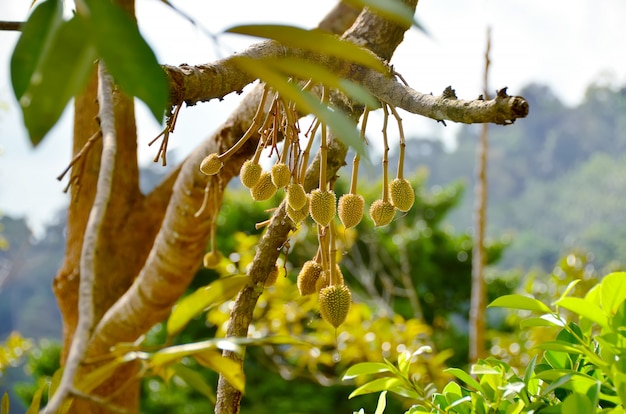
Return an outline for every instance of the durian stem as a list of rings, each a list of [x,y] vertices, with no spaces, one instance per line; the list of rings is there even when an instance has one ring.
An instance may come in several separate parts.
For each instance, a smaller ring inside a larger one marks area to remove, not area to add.
[[[367,139],[365,135],[366,128],[370,111],[367,107],[364,111],[362,120],[361,125],[360,136],[363,141],[364,141],[365,145],[368,145]]]
[[[393,106],[389,105],[389,109],[390,109],[397,122],[398,126],[399,136],[399,157],[397,175],[397,179],[403,179],[404,166],[404,162],[406,142],[404,133],[403,128],[402,120],[397,111]]]
[[[336,254],[337,252],[335,240],[335,234],[334,223],[332,220],[328,227],[329,239],[329,245],[330,261],[329,265],[330,267],[329,286],[333,286],[339,282],[337,272],[336,265],[337,267],[336,258]]]
[[[326,125],[322,122],[321,140],[320,149],[320,169],[319,186],[320,190],[324,192],[327,191],[326,168],[327,170],[327,130]]]
[[[266,87],[263,92],[260,103],[254,116],[251,124],[247,130],[241,138],[230,148],[225,152],[219,155],[218,158],[221,162],[227,159],[243,146],[243,145],[252,135],[258,129],[260,116],[265,106],[266,99],[268,94],[268,88]]]
[[[351,178],[350,194],[356,194],[357,189],[358,171],[359,167],[360,157],[357,153],[354,157],[353,162],[353,166]]]
[[[321,254],[321,261],[322,267],[324,271],[328,272],[330,268],[329,263],[329,250],[328,235],[326,231],[326,227],[319,225],[317,227],[318,231],[318,235],[319,247]]]
[[[389,113],[387,109],[387,105],[383,103],[382,107],[384,112],[384,117],[382,131],[383,135],[383,139],[384,149],[382,162],[383,178],[383,183],[382,202],[388,202],[389,198],[388,173],[388,154],[389,150],[387,132],[387,127],[388,123]]]
[[[308,134],[309,138],[304,152],[303,152],[300,171],[299,176],[299,183],[302,184],[305,176],[311,149],[317,129],[319,128],[320,123],[321,123],[319,119],[315,119],[314,123],[312,125]]]

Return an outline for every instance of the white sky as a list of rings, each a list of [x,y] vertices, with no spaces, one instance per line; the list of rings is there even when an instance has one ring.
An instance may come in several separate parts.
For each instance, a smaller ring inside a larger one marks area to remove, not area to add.
[[[620,0],[421,0],[417,10],[417,18],[429,30],[430,38],[412,28],[391,61],[413,88],[422,92],[439,93],[450,84],[461,98],[475,98],[482,90],[482,74],[487,25],[492,27],[492,41],[490,82],[492,90],[508,85],[510,94],[517,94],[522,87],[533,81],[548,84],[564,102],[574,105],[581,100],[588,84],[599,79],[616,84],[626,84],[626,48],[623,44],[626,37],[626,1]],[[10,84],[9,58],[18,36],[16,32],[0,32],[0,211],[8,215],[27,218],[37,232],[68,201],[62,191],[66,182],[59,183],[55,178],[70,161],[71,115],[68,111],[42,144],[33,150],[30,146]],[[242,49],[255,39],[230,35],[219,36],[219,51],[212,40],[157,0],[136,0],[140,27],[162,63],[177,65],[205,63]],[[193,0],[170,0],[216,35],[231,25],[247,23],[285,23],[311,27],[336,3],[330,0],[303,3],[292,0],[267,0],[260,2],[233,0],[219,3]],[[182,111],[169,147],[180,157],[188,153],[195,144],[210,133],[237,103],[235,94],[226,97],[225,101],[200,104]],[[406,135],[430,135],[450,139],[457,129],[448,122],[448,127],[404,113]],[[159,128],[140,104],[139,127],[142,164],[150,163],[156,149],[145,146],[158,133]],[[31,0],[0,0],[0,20],[25,20]]]

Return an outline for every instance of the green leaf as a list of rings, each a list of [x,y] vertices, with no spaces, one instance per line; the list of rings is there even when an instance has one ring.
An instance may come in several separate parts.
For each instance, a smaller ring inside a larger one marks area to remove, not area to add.
[[[379,397],[376,409],[375,414],[383,414],[386,407],[386,397],[387,391],[382,391]]]
[[[118,6],[109,0],[86,0],[89,10],[89,27],[100,57],[104,60],[108,71],[123,91],[129,95],[139,98],[147,105],[158,122],[162,122],[169,97],[169,83],[164,71],[159,64],[153,51],[141,35],[135,21]]]
[[[345,144],[353,148],[364,159],[369,158],[363,141],[357,131],[355,123],[342,113],[331,109],[325,105],[315,96],[309,92],[303,90],[294,83],[286,80],[284,76],[264,64],[262,60],[254,60],[249,58],[241,57],[235,59],[235,62],[245,70],[264,81],[279,93],[282,97],[295,103],[300,111],[312,113],[331,128],[336,136]]]
[[[82,90],[94,68],[95,51],[86,32],[86,28],[78,18],[74,18],[61,24],[55,33],[45,54],[41,58],[30,80],[30,84],[20,99],[25,125],[29,132],[30,139],[33,145],[38,145],[47,133],[59,119],[69,100]]]
[[[499,297],[489,304],[488,307],[502,307],[514,309],[534,311],[544,313],[551,313],[550,308],[539,300],[529,297],[516,294],[509,295],[506,295]]]
[[[472,377],[466,372],[458,368],[449,368],[444,370],[444,372],[448,373],[454,376],[475,390],[485,393],[482,387],[478,381]]]
[[[388,72],[388,69],[382,61],[375,55],[369,51],[351,42],[345,41],[334,35],[316,29],[308,30],[291,26],[279,25],[241,25],[227,29],[226,32],[272,39],[286,46],[308,50],[329,56],[333,56],[339,58],[355,63],[363,65],[384,73]]]
[[[565,326],[565,321],[551,314],[546,314],[539,317],[535,317],[522,320],[520,323],[520,328],[537,327],[561,327]]]
[[[355,378],[359,376],[375,374],[385,372],[389,372],[390,370],[387,364],[378,362],[361,362],[363,363],[358,363],[350,367],[343,376],[341,380],[349,380]]]
[[[425,32],[425,29],[415,19],[413,10],[405,4],[398,0],[348,0],[348,3],[355,5],[355,6],[366,7],[383,17],[405,26],[409,26],[413,25]]]
[[[56,0],[48,0],[38,4],[29,17],[22,30],[22,33],[16,45],[12,55],[10,64],[12,85],[17,100],[19,101],[28,88],[32,77],[36,70],[41,57],[45,55],[55,37],[57,31],[62,22],[63,6],[62,1]]]
[[[601,289],[600,287],[601,294],[602,308],[607,316],[613,316],[617,311],[619,307],[626,299],[626,272],[615,272],[604,277],[601,282]]]
[[[220,352],[212,351],[193,354],[198,363],[219,373],[235,388],[241,392],[243,392],[245,387],[245,377],[242,366],[241,364],[231,359],[222,356]]]
[[[596,411],[589,400],[586,395],[577,393],[575,393],[568,396],[563,402],[561,410],[562,413],[575,414],[584,414],[591,413]]]
[[[167,332],[169,336],[177,335],[188,323],[193,318],[203,311],[215,306],[219,305],[235,296],[250,279],[246,276],[233,276],[219,279],[206,286],[200,288],[191,294],[179,301],[173,309],[171,314],[167,322]]]
[[[594,322],[604,328],[608,328],[608,322],[607,318],[600,308],[594,304],[584,299],[572,297],[567,297],[558,300],[555,304],[557,306],[562,307],[571,311]]]

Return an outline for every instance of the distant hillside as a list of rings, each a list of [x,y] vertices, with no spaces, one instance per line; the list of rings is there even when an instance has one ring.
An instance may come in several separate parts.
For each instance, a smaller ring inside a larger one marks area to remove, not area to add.
[[[572,249],[580,249],[593,252],[597,266],[602,267],[616,262],[626,263],[626,230],[624,226],[626,194],[626,86],[615,88],[593,85],[588,88],[584,101],[576,107],[567,107],[545,86],[532,84],[519,93],[530,102],[530,115],[525,119],[518,120],[512,127],[490,127],[488,232],[493,238],[511,234],[514,238],[500,264],[501,268],[539,266],[549,271],[561,255]],[[426,166],[430,172],[429,185],[441,185],[462,179],[467,185],[461,206],[450,215],[449,220],[458,230],[470,229],[472,225],[473,193],[476,146],[480,127],[473,125],[462,128],[457,138],[458,146],[454,152],[447,153],[440,142],[415,138],[408,142],[407,153],[411,155],[406,164],[413,166]]]

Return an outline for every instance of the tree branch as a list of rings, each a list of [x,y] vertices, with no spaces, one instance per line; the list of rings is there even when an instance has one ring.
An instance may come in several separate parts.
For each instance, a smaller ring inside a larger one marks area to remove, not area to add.
[[[80,279],[78,305],[79,318],[61,380],[58,389],[45,409],[45,413],[56,413],[59,409],[71,391],[76,374],[85,354],[93,327],[94,317],[94,305],[93,290],[96,277],[96,266],[98,253],[97,244],[111,194],[113,173],[115,168],[116,146],[116,136],[111,81],[101,61],[98,70],[98,100],[100,108],[99,114],[103,145],[100,174],[98,178],[96,194],[86,227],[80,262]]]
[[[387,73],[383,73],[344,60],[305,50],[285,47],[273,41],[264,41],[254,45],[235,56],[226,58],[211,64],[193,66],[183,65],[179,67],[163,66],[169,78],[172,92],[171,102],[184,102],[190,105],[215,98],[222,99],[227,93],[235,92],[257,79],[239,68],[233,59],[242,56],[254,59],[289,57],[310,61],[324,66],[332,72],[358,83],[379,99],[409,112],[441,121],[448,120],[463,123],[492,123],[504,125],[511,124],[517,119],[527,116],[529,108],[526,100],[521,97],[507,95],[506,88],[499,90],[495,99],[487,101],[481,98],[472,101],[458,99],[450,86],[439,96],[418,92],[398,81]],[[373,45],[382,49],[374,52],[379,56],[387,55],[389,45],[376,41],[358,41],[356,34],[350,33],[343,37],[358,44]]]

